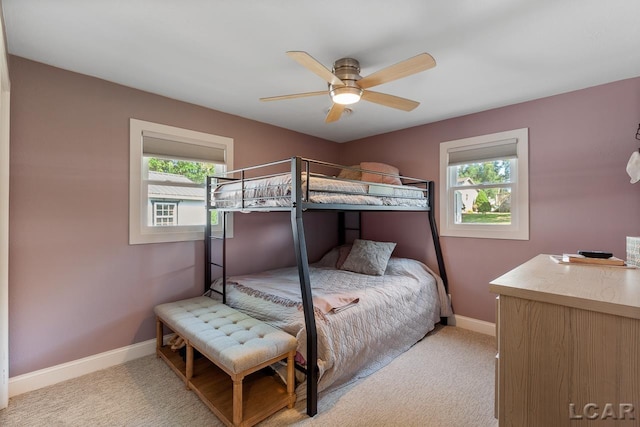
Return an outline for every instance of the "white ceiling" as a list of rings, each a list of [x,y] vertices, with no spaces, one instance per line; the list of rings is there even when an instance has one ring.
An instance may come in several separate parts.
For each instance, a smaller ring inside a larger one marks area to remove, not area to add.
[[[334,141],[343,142],[614,81],[640,76],[640,0],[339,0],[55,0],[2,0],[9,53],[146,91]],[[420,101],[421,105],[410,113],[362,101],[353,106],[353,113],[337,122],[325,125],[324,116],[332,102],[324,96],[261,103],[257,98],[327,89],[324,81],[284,54],[291,50],[304,50],[330,69],[336,58],[352,57],[360,61],[363,76],[425,51],[431,54],[437,62],[436,68],[376,87],[376,91]]]

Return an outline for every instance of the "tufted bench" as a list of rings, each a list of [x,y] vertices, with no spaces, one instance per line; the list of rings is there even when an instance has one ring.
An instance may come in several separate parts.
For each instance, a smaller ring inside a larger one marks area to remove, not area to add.
[[[294,359],[297,343],[293,336],[238,311],[214,299],[204,296],[158,305],[154,309],[157,319],[157,352],[184,381],[226,425],[247,426],[253,425],[286,406],[292,409],[296,398],[294,391]],[[182,356],[163,343],[164,326],[168,328],[184,340],[186,345],[186,357]],[[286,359],[287,363],[287,386],[283,384],[277,376],[265,373],[262,368]],[[194,349],[206,357],[194,361]]]

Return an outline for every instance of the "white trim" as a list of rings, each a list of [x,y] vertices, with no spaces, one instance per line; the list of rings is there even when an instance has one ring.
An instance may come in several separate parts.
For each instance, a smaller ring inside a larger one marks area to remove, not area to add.
[[[113,350],[94,355],[40,370],[17,376],[9,379],[9,397],[12,397],[84,375],[117,365],[146,356],[150,355],[155,353],[156,343],[156,338],[150,340]]]
[[[233,139],[221,136],[130,118],[130,145],[129,210],[129,245],[140,244],[200,240],[204,239],[204,225],[196,226],[151,227],[147,225],[148,217],[146,191],[143,187],[149,183],[143,180],[143,133],[151,132],[155,135],[163,135],[167,137],[182,141],[188,140],[190,143],[205,146],[225,147],[226,165],[227,170],[232,169],[234,160]],[[233,223],[230,215],[227,224],[227,236],[232,237]]]
[[[529,198],[528,143],[528,127],[514,130],[444,142],[440,143],[439,224],[440,236],[502,239],[529,240]],[[449,154],[458,150],[471,150],[475,147],[483,147],[488,144],[499,143],[516,139],[517,160],[512,160],[513,183],[509,186],[497,183],[492,187],[511,187],[511,205],[512,211],[511,224],[466,224],[455,223],[454,191],[469,187],[455,187],[450,184],[454,179],[455,173],[449,166]]]
[[[9,260],[9,202],[10,134],[9,130],[10,122],[10,85],[4,24],[4,19],[0,2],[0,237],[0,376],[0,409],[7,408],[9,399],[8,385],[9,375],[9,330],[8,326],[9,318],[8,314]]]
[[[476,319],[458,315],[457,314],[449,318],[448,325],[454,326],[491,336],[496,336],[496,332],[495,323],[493,323]]]

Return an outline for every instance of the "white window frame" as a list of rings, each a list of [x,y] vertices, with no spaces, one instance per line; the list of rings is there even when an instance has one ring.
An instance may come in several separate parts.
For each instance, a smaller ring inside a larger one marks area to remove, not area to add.
[[[529,240],[529,199],[528,142],[528,128],[514,130],[444,142],[440,144],[440,178],[439,193],[440,235],[454,237],[487,238],[498,239]],[[502,186],[511,188],[511,224],[461,224],[455,222],[455,190],[461,188],[452,186],[455,175],[449,166],[449,156],[451,152],[475,148],[514,139],[516,140],[516,159],[512,160],[512,183]]]
[[[147,182],[142,174],[146,175],[143,148],[143,132],[151,133],[177,144],[184,143],[186,150],[195,146],[222,148],[225,152],[225,161],[224,166],[226,170],[233,170],[233,139],[226,137],[130,118],[130,157],[129,202],[129,244],[138,244],[203,240],[205,226],[148,226],[148,204]],[[233,237],[233,220],[232,215],[227,215],[227,237]],[[221,223],[217,226],[212,225],[212,234],[221,232]],[[192,160],[197,160],[190,154]]]

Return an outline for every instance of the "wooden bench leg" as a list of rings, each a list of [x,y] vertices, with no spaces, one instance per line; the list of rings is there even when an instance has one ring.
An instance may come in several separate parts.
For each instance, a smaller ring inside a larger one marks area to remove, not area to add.
[[[295,354],[295,350],[290,352],[287,358],[287,390],[289,397],[289,402],[288,407],[289,409],[293,408],[296,400],[295,391],[295,360],[294,362]]]
[[[233,376],[233,422],[234,426],[238,426],[242,423],[243,417],[243,375]]]
[[[188,390],[189,388],[189,383],[193,375],[193,371],[194,355],[193,348],[190,342],[186,341],[186,360],[185,379],[185,383]]]
[[[156,352],[157,357],[160,357],[159,352],[161,348],[163,345],[163,325],[159,317],[156,316]]]

